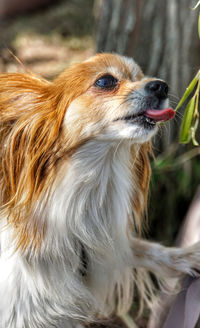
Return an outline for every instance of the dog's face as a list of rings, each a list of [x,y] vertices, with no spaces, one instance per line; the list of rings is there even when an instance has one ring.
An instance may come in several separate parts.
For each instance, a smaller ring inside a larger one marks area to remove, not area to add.
[[[80,82],[78,87],[84,91],[70,103],[66,111],[64,121],[64,125],[67,131],[75,135],[79,132],[79,138],[90,137],[96,137],[107,140],[129,139],[136,143],[142,143],[147,141],[157,132],[157,122],[166,120],[166,109],[163,114],[162,110],[168,106],[168,87],[163,81],[150,78],[145,78],[140,68],[132,59],[112,54],[101,54],[93,57],[80,65],[77,66],[73,73]],[[154,111],[153,116],[147,114],[153,109]],[[155,110],[160,114],[159,120]],[[60,78],[65,78],[65,72]]]

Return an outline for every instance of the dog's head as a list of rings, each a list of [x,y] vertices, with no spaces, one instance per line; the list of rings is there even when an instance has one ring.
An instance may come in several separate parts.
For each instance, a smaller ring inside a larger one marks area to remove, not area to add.
[[[29,229],[21,228],[22,216],[32,210],[32,204],[36,204],[41,194],[45,194],[55,177],[59,163],[69,157],[82,145],[92,139],[96,139],[111,143],[122,140],[139,144],[148,142],[157,130],[157,122],[166,121],[174,115],[172,110],[168,108],[168,88],[165,82],[153,78],[146,78],[139,67],[132,59],[112,54],[99,54],[84,62],[73,66],[68,69],[52,82],[48,82],[33,75],[17,74],[5,74],[0,77],[0,150],[1,207],[11,214],[8,219],[13,222],[18,233],[18,226],[22,231],[19,243],[29,242],[31,236],[26,236]],[[139,171],[142,186],[145,190],[145,172],[144,168],[148,147],[143,147],[140,156]]]
[[[77,143],[80,139],[97,137],[107,140],[131,139],[135,143],[142,143],[148,141],[157,132],[157,122],[168,120],[173,115],[173,111],[168,108],[168,87],[166,83],[157,79],[145,78],[140,68],[132,59],[112,54],[99,54],[84,62],[64,72],[54,83],[55,88],[60,86],[62,93],[71,94],[71,99],[67,106],[63,124],[68,133],[78,137]]]

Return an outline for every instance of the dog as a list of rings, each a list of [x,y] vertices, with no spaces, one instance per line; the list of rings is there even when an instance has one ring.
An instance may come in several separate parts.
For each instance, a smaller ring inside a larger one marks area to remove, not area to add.
[[[197,275],[200,268],[200,248],[198,243],[188,248],[169,248],[141,239],[144,213],[146,212],[150,174],[149,155],[152,151],[151,140],[156,133],[160,122],[168,120],[174,116],[174,111],[168,107],[168,86],[164,81],[154,78],[145,77],[140,68],[133,59],[113,54],[102,53],[70,67],[58,76],[52,83],[33,74],[11,73],[0,75],[0,223],[0,328],[66,328],[79,327],[92,322],[107,318],[114,313],[121,314],[129,310],[136,285],[142,303],[148,303],[153,295],[153,288],[148,272],[153,272],[162,279],[168,277],[180,277],[185,274]]]

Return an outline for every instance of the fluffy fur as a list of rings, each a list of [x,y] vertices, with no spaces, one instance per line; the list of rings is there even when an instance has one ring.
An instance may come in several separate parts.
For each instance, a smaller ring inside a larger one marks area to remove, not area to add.
[[[142,229],[142,218],[146,207],[150,174],[148,155],[151,150],[150,140],[157,130],[157,125],[150,127],[136,121],[130,124],[123,118],[128,115],[136,115],[155,102],[145,94],[145,85],[153,79],[145,78],[140,69],[132,59],[110,54],[100,54],[69,68],[51,83],[32,74],[0,74],[0,223],[1,227],[0,238],[1,255],[0,260],[0,328],[71,328],[100,319],[106,318],[114,312],[121,313],[128,311],[133,298],[134,285],[138,288],[142,302],[150,302],[153,293],[147,270],[154,271],[159,277],[178,276],[184,273],[194,273],[194,266],[198,268],[199,245],[186,249],[166,248],[157,244],[150,243],[138,238]],[[107,89],[98,87],[95,83],[99,78],[108,74],[113,76],[119,81],[114,88]]]

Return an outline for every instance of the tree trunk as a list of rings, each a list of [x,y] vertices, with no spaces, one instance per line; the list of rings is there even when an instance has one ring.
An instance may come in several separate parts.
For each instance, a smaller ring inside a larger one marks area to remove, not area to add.
[[[149,1],[139,0],[96,0],[98,4],[96,11],[96,28],[97,52],[103,51],[114,52],[132,57],[139,63],[146,75],[159,77],[167,81],[170,87],[171,93],[177,97],[180,97],[191,79],[193,77],[200,65],[200,44],[197,33],[198,10],[191,11],[192,1],[184,0],[159,0],[161,1],[153,0]],[[172,142],[177,134],[177,127],[173,122],[167,132],[163,134],[161,144],[162,149]]]

